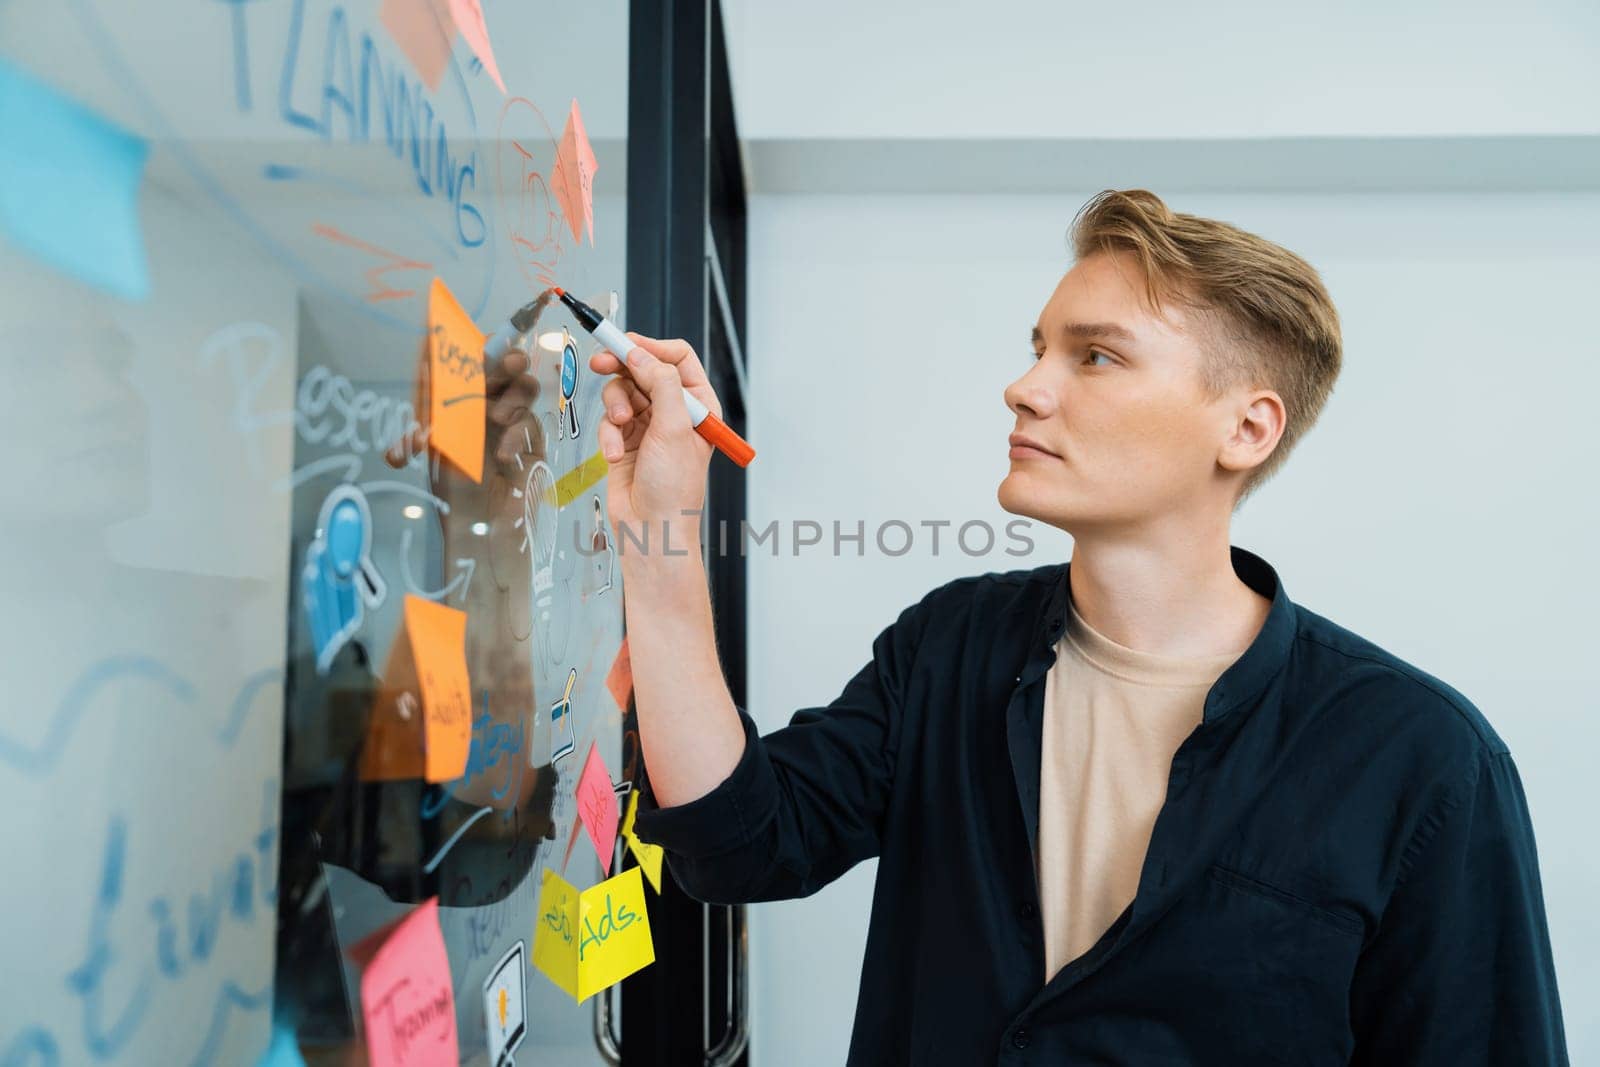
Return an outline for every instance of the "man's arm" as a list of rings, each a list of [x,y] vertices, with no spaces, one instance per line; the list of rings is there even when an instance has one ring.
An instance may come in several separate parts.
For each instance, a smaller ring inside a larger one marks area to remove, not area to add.
[[[643,679],[637,652],[633,652],[636,702],[650,785],[640,802],[635,829],[643,840],[665,846],[669,865],[683,889],[702,900],[725,903],[795,898],[815,892],[861,860],[879,853],[899,742],[905,681],[921,631],[920,603],[907,609],[873,641],[873,657],[827,706],[799,709],[788,725],[761,738],[751,717],[731,701],[717,661],[708,610],[700,610],[708,595],[697,548],[671,577],[658,559],[625,567],[630,645],[651,648]],[[723,735],[724,721],[731,721],[737,734],[732,745]],[[706,788],[707,776],[723,765],[714,787]],[[635,625],[648,629],[643,641],[634,634]],[[634,599],[640,584],[648,591]]]
[[[640,738],[650,783],[641,796],[634,829],[642,840],[666,847],[669,864],[683,888],[704,901],[731,902],[806,896],[879,848],[898,741],[904,683],[920,627],[907,617],[880,633],[870,662],[828,707],[798,711],[789,726],[761,739],[748,715],[734,705],[718,663],[708,588],[699,539],[699,519],[711,446],[694,432],[681,394],[687,388],[716,415],[722,410],[697,358],[687,343],[629,336],[637,345],[624,362],[608,351],[591,356],[591,368],[601,373],[625,372],[603,388],[608,418],[598,432],[609,467],[608,498],[617,536]]]
[[[1350,1003],[1356,1050],[1351,1064],[1466,1067],[1514,1064],[1544,1067],[1569,1064],[1545,914],[1533,830],[1520,777],[1509,753],[1484,750],[1463,780],[1440,799],[1418,827],[1402,861],[1401,873],[1376,933],[1358,962]]]
[[[628,550],[621,555],[624,603],[641,746],[648,764],[652,795],[661,806],[682,805],[704,796],[730,775],[745,745],[744,731],[717,657],[710,595],[696,523],[664,524],[650,532],[662,534],[663,542],[646,551]]]

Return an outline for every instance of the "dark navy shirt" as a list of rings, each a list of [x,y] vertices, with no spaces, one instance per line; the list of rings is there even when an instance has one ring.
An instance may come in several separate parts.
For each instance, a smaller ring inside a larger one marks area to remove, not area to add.
[[[829,705],[796,711],[789,725],[762,737],[742,707],[747,747],[730,777],[701,799],[661,810],[645,790],[635,826],[640,838],[666,846],[670,871],[691,896],[720,903],[806,897],[867,857],[880,858],[848,1063],[863,1065],[1091,1064],[1164,1065],[1548,1065],[1568,1063],[1532,826],[1519,773],[1505,744],[1473,704],[1451,687],[1289,599],[1273,567],[1235,546],[1232,564],[1242,580],[1273,602],[1259,635],[1208,691],[1201,722],[1177,750],[1133,901],[1093,947],[1046,981],[1035,857],[1044,681],[1067,619],[1069,563],[958,579],[935,589],[876,636],[870,661]]]

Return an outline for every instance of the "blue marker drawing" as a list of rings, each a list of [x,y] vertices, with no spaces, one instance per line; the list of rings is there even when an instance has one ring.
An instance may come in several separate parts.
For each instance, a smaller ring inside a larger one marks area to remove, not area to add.
[[[371,191],[354,182],[334,175],[315,172],[302,167],[283,164],[269,163],[262,166],[262,177],[272,181],[307,181],[325,184],[349,195],[361,197],[372,196]]]
[[[138,211],[138,193],[148,152],[147,141],[121,128],[8,63],[0,62],[0,228],[19,246],[79,280],[125,298],[143,300],[149,295],[150,283]]]
[[[237,106],[241,112],[250,112],[252,105],[248,59],[249,56],[247,26],[243,5],[249,0],[223,0],[231,7],[235,76],[235,89]]]
[[[58,1067],[61,1061],[58,1046],[53,1036],[41,1028],[34,1026],[22,1032],[0,1055],[0,1067]]]
[[[552,764],[574,751],[575,743],[571,709],[571,695],[577,679],[577,669],[571,668],[562,698],[552,704],[550,711],[551,749],[550,761]]]
[[[284,671],[279,667],[269,667],[258,671],[246,678],[230,707],[218,735],[219,742],[226,748],[231,747],[236,739],[250,710],[255,706],[257,695],[267,687],[283,681]]]
[[[108,70],[167,152],[247,234],[290,269],[304,284],[327,290],[351,308],[410,337],[417,330],[413,320],[367,302],[338,281],[320,272],[289,246],[271,228],[244,210],[243,202],[223,185],[219,177],[206,168],[136,75],[116,39],[98,19],[91,0],[68,0],[95,54],[94,58]],[[489,213],[493,200],[485,200],[476,205],[462,201],[456,205],[458,238],[465,248],[486,247],[481,295],[471,316],[481,319],[487,310],[494,273],[495,228]],[[476,114],[461,66],[452,58],[449,69],[464,105],[471,128],[477,130]],[[394,77],[394,92],[415,103],[413,115],[433,107],[405,78]],[[304,0],[296,0],[291,17],[291,60],[297,48]],[[483,231],[472,241],[462,233],[461,216],[470,216]],[[368,34],[360,39],[363,58],[377,47]],[[470,175],[476,188],[476,155],[461,170]],[[415,161],[438,159],[412,144]],[[406,129],[418,129],[423,119],[397,121],[396,125]],[[390,144],[397,157],[404,155],[403,144]],[[396,132],[385,126],[386,137]],[[285,73],[292,78],[292,62]]]
[[[326,674],[338,652],[358,630],[364,618],[364,608],[376,608],[383,602],[387,587],[371,560],[372,516],[365,495],[355,485],[341,484],[329,493],[320,510],[316,536],[308,548],[301,576],[302,602],[308,615],[318,674]]]
[[[422,866],[423,874],[431,874],[437,867],[445,855],[476,821],[492,812],[493,808],[485,806],[481,808],[468,818],[464,822],[438,850],[432,859]]]
[[[215,1063],[219,1045],[224,1036],[229,1015],[234,1010],[251,1013],[268,1008],[271,1004],[273,988],[270,982],[258,991],[246,991],[230,979],[223,983],[213,1007],[212,1017],[201,1047],[191,1062],[196,1067],[206,1067]]]
[[[577,406],[574,400],[577,385],[578,363],[578,353],[571,335],[564,326],[562,333],[563,342],[560,393],[558,404],[558,440],[564,439],[567,431],[574,441],[581,435],[577,415]]]
[[[256,1067],[306,1067],[294,1030],[281,1022],[275,1024],[271,1043]]]
[[[43,776],[52,770],[64,752],[78,722],[98,694],[113,682],[125,679],[143,680],[161,688],[183,703],[191,702],[195,693],[193,685],[164,664],[145,656],[131,655],[112,657],[94,663],[69,687],[51,716],[43,739],[34,747],[0,734],[0,761],[28,774]]]

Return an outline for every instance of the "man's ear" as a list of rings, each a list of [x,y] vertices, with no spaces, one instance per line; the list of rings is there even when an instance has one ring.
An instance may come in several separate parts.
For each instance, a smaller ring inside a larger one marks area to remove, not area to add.
[[[1232,432],[1223,443],[1218,456],[1218,464],[1227,470],[1247,471],[1264,463],[1276,447],[1286,426],[1286,410],[1280,396],[1274,390],[1258,390],[1243,397],[1238,408]]]

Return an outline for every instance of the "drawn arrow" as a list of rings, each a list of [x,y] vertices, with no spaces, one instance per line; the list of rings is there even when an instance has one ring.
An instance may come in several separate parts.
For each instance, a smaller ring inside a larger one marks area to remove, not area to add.
[[[436,601],[443,601],[459,587],[458,600],[464,600],[475,569],[476,561],[468,557],[457,558],[454,562],[456,567],[456,573],[446,585],[435,591],[426,590],[417,583],[411,573],[409,563],[412,530],[405,528],[401,532],[400,549],[400,560],[403,580],[408,592]]]

